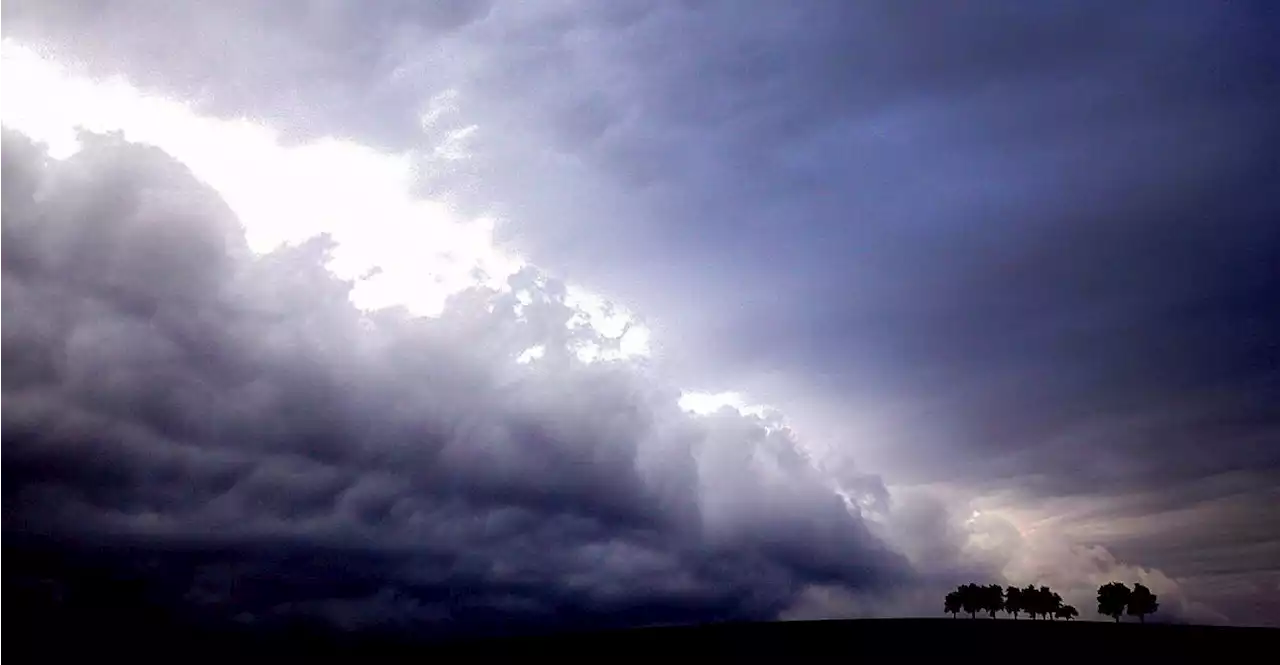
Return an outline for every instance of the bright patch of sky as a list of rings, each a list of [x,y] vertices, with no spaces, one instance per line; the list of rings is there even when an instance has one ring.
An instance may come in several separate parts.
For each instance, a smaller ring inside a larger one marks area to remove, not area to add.
[[[708,415],[713,414],[724,408],[730,408],[744,415],[752,415],[764,418],[769,415],[772,410],[766,406],[749,404],[741,393],[731,391],[714,393],[695,391],[687,391],[682,393],[679,402],[680,407],[688,412],[700,415]]]
[[[182,162],[200,179],[217,190],[243,223],[250,249],[262,253],[328,232],[337,244],[330,269],[346,279],[358,279],[351,298],[360,307],[370,309],[399,305],[421,315],[438,315],[449,295],[478,284],[500,289],[526,261],[494,244],[494,219],[463,219],[446,204],[413,196],[415,153],[387,154],[350,141],[328,138],[299,145],[282,146],[277,131],[254,122],[201,117],[186,104],[142,93],[120,77],[97,81],[78,75],[22,45],[3,40],[4,93],[2,123],[47,145],[51,156],[62,160],[79,150],[78,131],[121,132],[126,140],[155,145]],[[569,285],[565,300],[576,312],[569,327],[590,326],[612,344],[582,344],[574,352],[584,361],[649,356],[649,332],[629,311],[585,289]],[[473,124],[451,132],[432,154],[436,162],[468,159],[467,139],[480,129]],[[458,94],[450,89],[428,100],[422,119],[425,127],[459,106]]]

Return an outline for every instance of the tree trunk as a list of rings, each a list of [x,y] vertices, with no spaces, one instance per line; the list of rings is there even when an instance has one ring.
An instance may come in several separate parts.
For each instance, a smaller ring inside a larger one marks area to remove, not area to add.
[[[1140,623],[1145,623],[1145,616],[1144,614],[1140,614],[1139,617]]]
[[[1113,617],[1115,622],[1118,623],[1120,622],[1120,616],[1118,615],[1116,615]]]

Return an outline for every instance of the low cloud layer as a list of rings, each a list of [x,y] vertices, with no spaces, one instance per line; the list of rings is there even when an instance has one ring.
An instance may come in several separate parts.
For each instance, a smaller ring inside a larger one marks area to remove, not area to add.
[[[362,313],[347,300],[350,287],[325,269],[325,238],[255,257],[246,248],[236,219],[218,197],[158,149],[86,134],[86,147],[66,161],[52,161],[22,136],[6,133],[4,142],[4,472],[6,537],[54,536],[75,542],[132,545],[174,567],[182,597],[232,616],[258,620],[301,611],[379,622],[380,612],[469,624],[493,615],[565,622],[637,622],[774,616],[806,584],[825,583],[871,592],[907,583],[913,574],[906,560],[873,534],[802,452],[789,432],[729,409],[696,419],[677,408],[679,394],[627,361],[584,363],[571,353],[573,337],[594,334],[571,326],[563,286],[528,268],[512,277],[505,292],[476,289],[456,295],[441,318],[423,319],[392,310]],[[547,350],[539,360],[517,364],[521,352],[538,344]]]

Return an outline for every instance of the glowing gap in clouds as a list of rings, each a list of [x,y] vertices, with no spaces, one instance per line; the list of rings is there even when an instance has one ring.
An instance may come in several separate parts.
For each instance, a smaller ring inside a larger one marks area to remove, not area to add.
[[[97,81],[78,75],[7,38],[2,43],[4,93],[0,122],[48,146],[51,158],[66,158],[80,149],[76,128],[101,133],[119,131],[129,141],[154,145],[186,165],[194,175],[217,191],[243,223],[249,248],[260,254],[328,232],[338,245],[330,269],[343,278],[357,280],[351,299],[363,309],[400,305],[419,315],[439,315],[449,295],[479,284],[506,291],[508,278],[526,264],[525,259],[495,246],[493,219],[462,220],[448,205],[414,197],[415,165],[423,156],[443,167],[469,158],[467,139],[483,129],[470,125],[445,134],[445,142],[426,155],[411,152],[388,154],[350,141],[327,138],[299,145],[282,146],[277,132],[259,123],[202,117],[190,105],[145,94],[120,77]],[[564,300],[574,311],[568,327],[590,327],[604,339],[601,343],[576,341],[571,349],[582,362],[650,356],[650,331],[630,311],[585,289],[567,283]],[[748,402],[741,393],[685,391],[678,400],[680,408],[698,416],[710,416],[725,408],[755,419],[766,432],[795,435],[777,409]],[[424,127],[434,127],[447,114],[459,113],[458,92],[449,90],[428,99],[420,119]],[[518,364],[537,364],[548,351],[541,345],[528,348],[513,359]],[[531,304],[533,295],[514,293],[521,306]],[[374,277],[364,278],[374,267],[381,269]]]
[[[189,105],[141,93],[120,76],[101,81],[76,76],[23,45],[3,40],[4,97],[2,123],[47,145],[52,158],[65,158],[78,150],[77,127],[96,132],[121,131],[127,140],[157,146],[186,165],[200,179],[216,189],[241,220],[251,250],[261,253],[328,232],[337,244],[330,270],[350,280],[379,267],[378,275],[358,281],[351,298],[359,307],[370,309],[399,304],[420,315],[438,315],[449,295],[479,284],[503,290],[508,277],[526,264],[523,259],[494,245],[492,219],[461,220],[446,204],[413,197],[414,153],[387,154],[353,142],[328,138],[297,146],[282,146],[274,130],[248,121],[230,121],[198,116]],[[649,333],[629,312],[581,288],[569,287],[566,300],[578,313],[570,326],[588,325],[617,343],[603,349],[589,345],[575,351],[584,361],[649,355]],[[473,125],[452,132],[431,155],[449,162],[467,159],[466,139],[479,130]],[[457,91],[445,91],[429,101],[423,124],[434,123],[445,110],[456,110]]]
[[[765,406],[748,404],[740,393],[730,391],[726,392],[714,393],[695,391],[684,391],[679,400],[679,406],[686,411],[699,415],[708,415],[713,414],[724,408],[732,409],[744,415],[754,415],[760,417],[766,417],[772,409]]]

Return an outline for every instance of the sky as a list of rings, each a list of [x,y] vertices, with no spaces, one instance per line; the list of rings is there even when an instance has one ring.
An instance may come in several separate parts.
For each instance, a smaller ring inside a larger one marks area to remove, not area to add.
[[[138,579],[148,602],[206,621],[454,632],[758,619],[941,615],[942,594],[964,581],[1052,584],[1090,620],[1099,583],[1142,581],[1160,595],[1162,620],[1280,626],[1280,129],[1280,16],[1269,2],[1020,3],[643,1],[256,1],[193,4],[11,0],[3,4],[3,523],[6,552],[37,551],[23,584],[80,601],[85,569]]]

